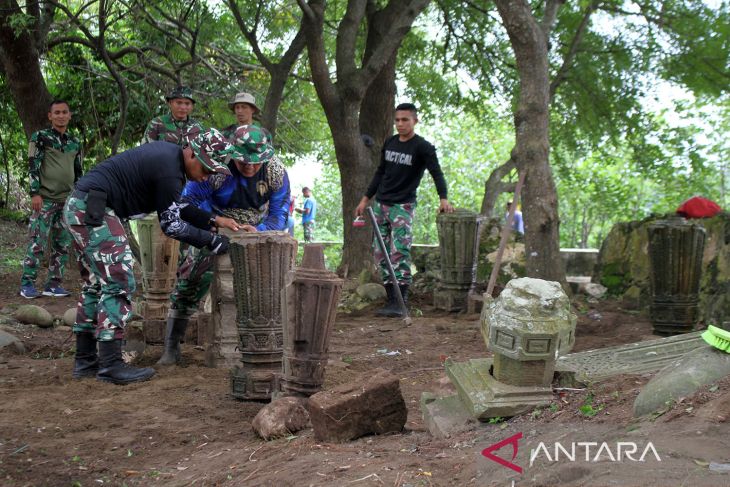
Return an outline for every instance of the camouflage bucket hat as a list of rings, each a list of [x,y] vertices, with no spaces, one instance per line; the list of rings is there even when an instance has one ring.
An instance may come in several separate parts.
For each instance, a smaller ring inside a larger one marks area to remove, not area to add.
[[[234,146],[238,156],[237,159],[242,162],[249,164],[259,164],[267,162],[274,157],[274,149],[272,145],[269,133],[263,128],[253,125],[244,125],[238,127],[231,138],[231,142]]]
[[[193,96],[192,91],[189,87],[183,86],[178,86],[172,90],[167,94],[165,98],[168,102],[174,99],[188,99],[192,102],[195,103]]]
[[[195,156],[202,165],[209,170],[215,172],[230,175],[230,171],[226,165],[227,157],[237,157],[235,148],[230,144],[226,140],[220,132],[215,129],[211,128],[191,140],[189,144],[192,149]]]

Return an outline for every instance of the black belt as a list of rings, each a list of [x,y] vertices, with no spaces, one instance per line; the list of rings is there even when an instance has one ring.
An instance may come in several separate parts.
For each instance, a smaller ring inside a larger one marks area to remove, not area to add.
[[[87,192],[79,190],[74,190],[71,196],[75,198],[84,199],[86,198],[87,194]]]

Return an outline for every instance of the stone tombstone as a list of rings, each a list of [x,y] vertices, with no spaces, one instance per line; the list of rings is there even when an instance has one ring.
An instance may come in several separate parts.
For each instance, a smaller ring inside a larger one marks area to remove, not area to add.
[[[436,220],[438,229],[441,267],[441,279],[437,288],[434,292],[434,307],[450,311],[457,311],[466,309],[468,294],[476,279],[479,226],[484,219],[480,214],[464,209],[458,209],[452,213],[439,213]]]
[[[136,221],[141,260],[142,274],[143,300],[137,312],[144,318],[145,322],[150,321],[151,326],[162,326],[164,331],[164,323],[169,307],[169,296],[175,285],[179,251],[179,242],[166,236],[161,230],[157,216],[151,215]]]
[[[215,257],[213,269],[214,273],[210,291],[211,301],[211,310],[205,357],[206,365],[210,367],[218,367],[232,369],[240,362],[239,337],[236,316],[237,318],[236,300],[234,289],[233,267],[229,253]],[[220,233],[228,236],[234,242],[241,238],[242,234],[232,232],[226,229],[219,229]]]
[[[705,229],[700,224],[690,223],[678,215],[654,222],[648,227],[649,245],[651,303],[650,314],[655,332],[665,334],[692,332],[699,318],[698,308],[702,261],[706,235]]]
[[[338,302],[343,282],[336,274],[326,269],[324,258],[324,246],[317,244],[309,244],[304,246],[304,253],[301,265],[287,274],[285,285],[282,295],[282,312],[284,347],[283,358],[283,371],[280,384],[283,395],[310,396],[320,391],[324,382],[325,369],[328,359],[329,340],[336,316]]]
[[[481,329],[488,349],[494,353],[492,376],[501,383],[516,386],[526,386],[549,387],[552,382],[556,359],[570,350],[574,346],[577,317],[571,312],[570,300],[558,282],[529,278],[512,279],[498,298],[484,307],[481,317]]]
[[[237,236],[230,241],[229,256],[232,268],[235,320],[238,331],[241,366],[234,368],[232,375],[232,395],[243,400],[268,400],[278,388],[278,377],[282,367],[283,335],[281,302],[287,273],[293,269],[297,250],[297,242],[286,232],[271,231],[247,233]]]

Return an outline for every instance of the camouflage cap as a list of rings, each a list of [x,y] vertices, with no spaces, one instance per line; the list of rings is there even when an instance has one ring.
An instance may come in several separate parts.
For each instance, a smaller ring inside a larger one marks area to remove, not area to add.
[[[189,144],[197,160],[206,168],[211,171],[228,175],[232,174],[226,165],[228,157],[239,158],[236,148],[226,141],[222,134],[214,128],[212,128],[201,133],[189,142]]]
[[[168,102],[174,99],[188,99],[192,102],[195,103],[193,96],[192,91],[189,87],[185,86],[178,86],[172,90],[167,94],[165,98]]]
[[[238,127],[230,140],[241,156],[242,162],[249,164],[259,164],[267,162],[274,157],[274,151],[268,131],[260,127],[253,125],[243,125]]]

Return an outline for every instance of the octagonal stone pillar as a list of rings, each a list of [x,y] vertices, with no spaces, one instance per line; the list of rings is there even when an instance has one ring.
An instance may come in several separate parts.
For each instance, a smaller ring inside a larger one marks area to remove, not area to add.
[[[552,381],[557,357],[566,353],[573,347],[575,339],[575,329],[577,318],[571,311],[569,299],[558,282],[529,278],[521,278],[510,281],[499,297],[483,309],[481,319],[482,333],[488,349],[494,353],[492,376],[501,383],[517,386],[549,387]]]

